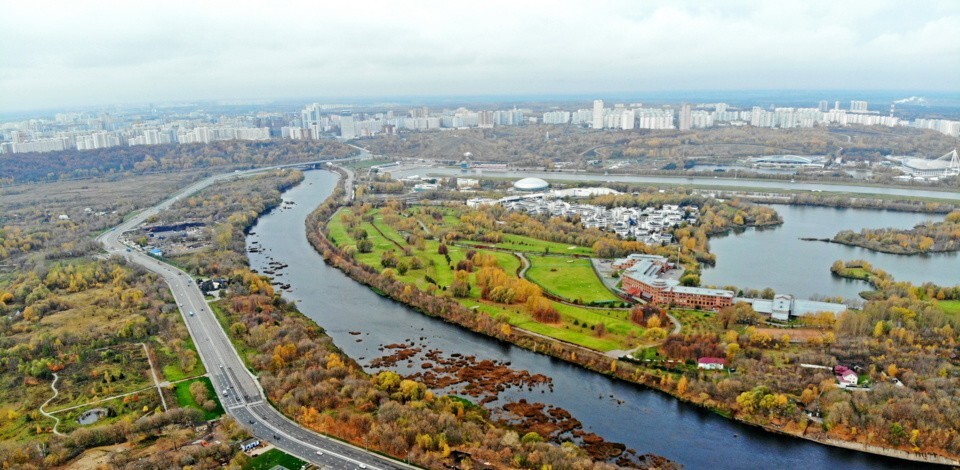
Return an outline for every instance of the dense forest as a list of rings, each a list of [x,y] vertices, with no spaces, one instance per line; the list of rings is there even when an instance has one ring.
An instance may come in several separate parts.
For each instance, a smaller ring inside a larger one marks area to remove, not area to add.
[[[241,168],[292,163],[350,156],[357,150],[334,140],[299,140],[277,139],[261,142],[233,141],[218,141],[207,144],[175,144],[148,146],[118,147],[83,151],[75,150],[41,153],[0,155],[0,185],[36,182],[47,182],[68,179],[189,170],[193,171],[214,168]]]

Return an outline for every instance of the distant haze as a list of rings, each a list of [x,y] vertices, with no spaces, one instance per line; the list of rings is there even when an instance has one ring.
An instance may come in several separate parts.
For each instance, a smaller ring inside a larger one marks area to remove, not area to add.
[[[568,2],[558,1],[406,2],[342,1],[303,2],[121,1],[21,1],[5,3],[0,20],[0,113],[31,109],[138,102],[303,97],[588,93],[688,90],[799,89],[891,90],[955,92],[960,91],[960,1],[678,1]]]

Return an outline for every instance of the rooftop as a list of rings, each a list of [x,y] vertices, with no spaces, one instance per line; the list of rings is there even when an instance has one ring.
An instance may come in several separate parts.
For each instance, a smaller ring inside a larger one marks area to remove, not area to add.
[[[695,287],[679,286],[675,286],[671,289],[676,293],[702,295],[706,295],[718,297],[725,297],[734,298],[734,292],[727,290]]]

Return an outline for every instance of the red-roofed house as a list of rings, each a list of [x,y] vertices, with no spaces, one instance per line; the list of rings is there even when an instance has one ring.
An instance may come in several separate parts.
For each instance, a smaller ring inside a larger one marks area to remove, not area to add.
[[[710,357],[703,357],[698,360],[698,368],[702,369],[713,370],[723,370],[726,364],[726,360],[722,358]]]
[[[855,371],[845,366],[839,365],[834,367],[834,372],[841,388],[852,386],[856,386],[858,383],[858,375]]]

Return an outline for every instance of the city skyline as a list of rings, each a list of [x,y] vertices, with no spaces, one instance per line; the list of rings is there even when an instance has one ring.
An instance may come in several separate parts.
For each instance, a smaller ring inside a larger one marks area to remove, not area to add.
[[[344,5],[264,5],[244,3],[190,5],[182,3],[148,5],[107,2],[79,5],[62,2],[10,5],[0,24],[0,113],[48,108],[158,101],[247,100],[301,97],[535,94],[595,94],[695,90],[833,89],[955,91],[960,64],[950,58],[960,56],[960,5],[953,2],[929,2],[921,10],[902,2],[725,3],[721,5],[689,2],[602,3],[598,5],[574,3],[486,4],[482,6],[427,3],[398,7],[378,2],[360,10]]]

